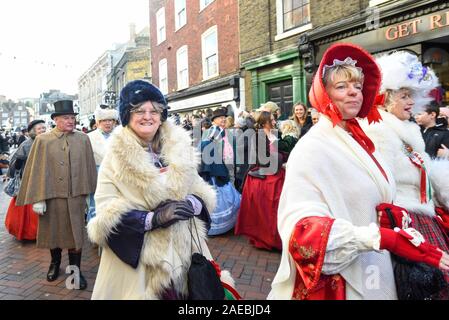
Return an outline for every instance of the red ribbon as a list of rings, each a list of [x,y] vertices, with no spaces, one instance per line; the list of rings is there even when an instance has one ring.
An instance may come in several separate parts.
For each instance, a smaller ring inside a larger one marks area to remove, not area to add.
[[[339,110],[336,106],[331,103],[327,105],[323,113],[329,117],[332,122],[334,126],[341,122],[343,119],[341,114]]]
[[[352,135],[357,142],[369,153],[372,154],[375,150],[374,144],[373,143],[365,133],[360,126],[357,120],[355,119],[349,119],[351,120],[346,120],[346,127]]]
[[[221,277],[221,271],[220,267],[215,261],[211,260],[209,260],[211,264],[212,264],[215,269],[218,276],[219,277]]]
[[[221,282],[222,286],[226,289],[233,295],[236,300],[241,300],[243,299],[236,290],[236,289],[231,286],[228,284],[224,282]]]
[[[385,94],[379,94],[377,95],[376,95],[375,99],[373,104],[375,105],[373,106],[383,106],[385,103],[385,98],[386,98]]]
[[[375,151],[375,147],[373,143],[365,133],[360,126],[356,119],[351,119],[346,121],[346,127],[351,133],[353,137],[362,147],[365,150],[375,163],[379,169],[386,180],[389,181],[387,176],[384,170],[380,164],[374,156],[373,153]]]
[[[420,176],[421,174],[420,181],[420,197],[421,203],[427,203],[426,185],[427,181],[427,177],[426,172],[423,167],[422,164],[423,164],[423,160],[418,156],[416,152],[411,152],[409,158],[412,163],[420,170]],[[417,159],[416,161],[413,159]]]

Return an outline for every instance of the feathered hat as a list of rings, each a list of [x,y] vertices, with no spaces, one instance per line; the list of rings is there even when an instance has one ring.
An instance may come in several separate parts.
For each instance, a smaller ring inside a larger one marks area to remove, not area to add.
[[[415,103],[415,107],[417,113],[421,111],[432,101],[436,98],[430,94],[436,88],[440,86],[439,79],[431,68],[427,67],[426,66],[429,79],[431,80],[422,82],[422,87],[414,92],[413,96]]]
[[[396,51],[389,54],[382,55],[376,59],[376,61],[381,69],[382,75],[382,82],[380,92],[383,93],[387,90],[398,90],[402,88],[406,88],[412,91],[412,95],[415,101],[413,109],[414,112],[420,112],[426,104],[433,100],[428,94],[435,88],[439,86],[439,82],[433,70],[427,67],[422,65],[417,56],[406,51]]]
[[[95,120],[98,121],[111,119],[116,120],[120,119],[119,118],[118,112],[117,110],[106,107],[102,107],[105,105],[100,105],[99,107],[98,105],[94,112]]]

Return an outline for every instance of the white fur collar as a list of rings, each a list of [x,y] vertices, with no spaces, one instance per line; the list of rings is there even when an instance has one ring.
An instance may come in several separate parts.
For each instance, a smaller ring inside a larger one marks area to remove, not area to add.
[[[149,152],[145,151],[140,142],[139,139],[131,129],[126,127],[114,134],[110,147],[110,151],[109,155],[117,158],[113,161],[114,173],[116,179],[126,184],[132,184],[141,189],[146,189],[149,183],[154,182],[159,172],[159,168],[155,167],[151,159]],[[189,177],[192,173],[197,171],[197,167],[199,163],[199,154],[194,152],[190,147],[192,142],[188,133],[182,128],[173,124],[172,122],[166,121],[160,127],[162,139],[161,159],[168,164],[168,177],[175,175],[176,180],[182,180]],[[180,183],[177,185],[184,185]]]
[[[379,110],[383,120],[383,122],[395,132],[403,142],[411,146],[414,151],[421,153],[425,152],[425,144],[421,134],[419,126],[415,123],[407,120],[403,121],[399,119],[391,113]]]

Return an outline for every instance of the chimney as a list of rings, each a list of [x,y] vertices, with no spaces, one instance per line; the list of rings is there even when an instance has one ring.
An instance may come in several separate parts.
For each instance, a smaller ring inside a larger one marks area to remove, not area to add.
[[[129,27],[130,35],[130,39],[129,41],[131,45],[135,45],[136,31],[136,25],[134,23],[130,23]]]

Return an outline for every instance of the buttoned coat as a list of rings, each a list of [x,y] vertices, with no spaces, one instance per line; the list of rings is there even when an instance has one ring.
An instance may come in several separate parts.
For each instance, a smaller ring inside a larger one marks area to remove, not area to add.
[[[86,205],[86,196],[90,193],[95,192],[96,182],[96,168],[91,145],[88,136],[80,132],[63,133],[56,128],[51,131],[37,136],[30,152],[24,171],[21,187],[16,202],[19,205],[32,204],[46,200],[46,211],[39,219],[39,225],[37,241],[37,246],[44,248],[82,248],[84,233],[84,217]]]

